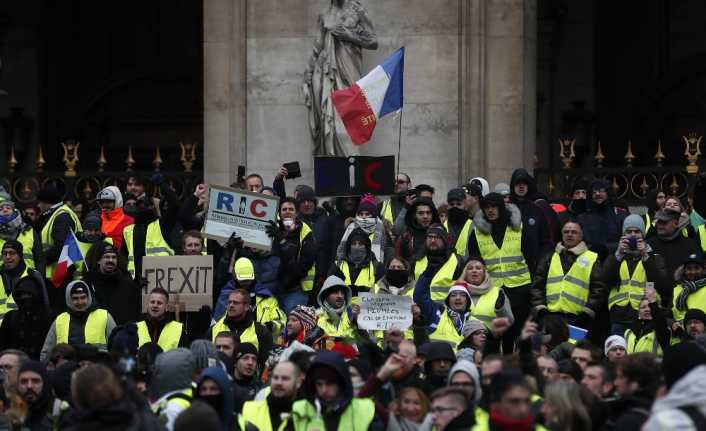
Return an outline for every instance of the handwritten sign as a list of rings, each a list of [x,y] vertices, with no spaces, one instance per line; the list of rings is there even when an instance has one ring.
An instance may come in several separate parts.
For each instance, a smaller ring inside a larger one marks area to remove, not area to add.
[[[219,186],[211,185],[208,194],[208,204],[205,221],[204,234],[209,238],[220,240],[226,240],[235,232],[243,239],[245,246],[267,251],[271,250],[272,240],[266,233],[266,229],[270,221],[275,221],[278,210],[279,199],[272,196]]]
[[[177,298],[179,303],[184,305],[183,311],[198,311],[203,305],[212,306],[213,272],[213,256],[164,256],[144,257],[142,265],[142,278],[148,281],[148,285],[142,292],[142,309],[146,312],[149,291],[157,287],[161,287],[169,293],[171,301]]]
[[[409,328],[412,324],[412,315],[411,310],[412,298],[408,296],[401,296],[386,294],[359,293],[359,299],[360,313],[357,320],[359,328],[367,330],[381,330],[398,329],[403,330]]]

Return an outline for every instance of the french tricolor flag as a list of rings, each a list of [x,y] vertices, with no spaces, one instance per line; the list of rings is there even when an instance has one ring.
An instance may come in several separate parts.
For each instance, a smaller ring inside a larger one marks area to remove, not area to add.
[[[58,262],[52,275],[52,282],[57,289],[64,281],[68,275],[70,266],[85,259],[78,244],[78,241],[72,229],[69,233],[66,237]]]
[[[404,47],[397,50],[380,65],[376,66],[373,70],[350,87],[332,92],[332,101],[352,141],[356,145],[366,144],[371,138],[378,120],[387,114],[401,109],[403,104],[403,85]]]

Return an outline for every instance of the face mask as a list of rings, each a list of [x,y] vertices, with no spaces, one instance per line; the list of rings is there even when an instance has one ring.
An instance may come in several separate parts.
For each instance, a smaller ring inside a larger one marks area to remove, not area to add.
[[[292,219],[284,219],[282,222],[285,229],[285,230],[290,231],[294,230],[296,225],[294,220]]]
[[[468,213],[464,209],[456,207],[450,207],[448,210],[448,218],[451,223],[455,224],[459,224],[464,223],[467,218],[468,220]]]
[[[367,251],[365,246],[351,246],[350,251],[350,258],[353,263],[358,266],[364,263],[367,257]]]
[[[220,416],[223,410],[223,395],[206,395],[204,396],[198,396],[198,400],[199,399],[213,407]]]
[[[388,269],[386,273],[386,277],[388,282],[391,286],[400,287],[404,286],[407,284],[409,277],[409,272],[406,270],[392,269]]]

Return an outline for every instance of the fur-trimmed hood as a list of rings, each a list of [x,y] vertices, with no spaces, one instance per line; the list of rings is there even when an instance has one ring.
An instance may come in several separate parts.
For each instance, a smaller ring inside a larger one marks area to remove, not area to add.
[[[515,204],[507,203],[505,205],[505,212],[507,219],[507,225],[514,230],[519,230],[522,223],[522,217],[519,209]],[[483,211],[477,211],[473,218],[473,224],[474,228],[485,234],[490,234],[492,231],[492,224],[486,219]]]

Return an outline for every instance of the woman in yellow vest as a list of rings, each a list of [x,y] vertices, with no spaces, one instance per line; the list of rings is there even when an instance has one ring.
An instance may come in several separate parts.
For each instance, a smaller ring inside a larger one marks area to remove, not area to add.
[[[510,324],[515,323],[510,300],[501,288],[494,286],[486,268],[485,263],[480,256],[471,256],[464,267],[463,278],[458,283],[464,282],[471,299],[471,316],[483,322],[488,329],[490,329],[492,320],[498,317],[504,317],[509,319]]]
[[[377,281],[381,279],[384,274],[384,265],[376,259],[371,249],[371,244],[369,236],[361,229],[355,229],[350,234],[346,243],[345,254],[343,259],[334,263],[328,275],[334,275],[344,280],[345,284],[350,287],[355,303],[359,292],[373,292]]]
[[[388,294],[413,297],[415,281],[410,272],[410,263],[404,258],[397,256],[390,260],[386,267],[385,276],[378,281],[375,286],[374,293]]]
[[[679,282],[674,288],[673,295],[673,306],[672,311],[674,319],[678,321],[683,320],[685,313],[690,309],[698,309],[706,312],[706,281],[704,263],[702,256],[697,254],[691,254],[686,260],[683,266],[678,269],[676,275]]]
[[[627,347],[626,351],[628,355],[639,352],[649,352],[661,357],[663,353],[672,343],[671,333],[666,320],[660,309],[656,292],[653,288],[646,288],[646,297],[642,299],[639,306],[638,317],[624,333],[624,337],[627,343]]]
[[[350,235],[354,230],[359,229],[363,230],[368,236],[370,240],[372,253],[379,262],[385,262],[393,256],[394,252],[394,246],[382,220],[378,216],[378,206],[375,197],[369,194],[365,194],[361,199],[359,203],[355,218],[347,225],[336,251],[336,260],[342,260],[346,254],[347,241]]]
[[[46,337],[40,357],[42,361],[46,360],[49,354],[56,344],[65,343],[72,345],[89,344],[101,349],[106,349],[108,339],[116,325],[111,315],[104,309],[99,308],[94,299],[93,288],[85,282],[78,280],[68,284],[65,293],[66,304],[69,311],[60,314],[52,324]]]

